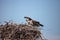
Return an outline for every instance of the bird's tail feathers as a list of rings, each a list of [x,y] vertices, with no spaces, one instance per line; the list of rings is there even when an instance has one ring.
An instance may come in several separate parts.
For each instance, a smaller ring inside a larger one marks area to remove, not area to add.
[[[43,26],[45,25],[40,24],[40,26],[44,27]]]

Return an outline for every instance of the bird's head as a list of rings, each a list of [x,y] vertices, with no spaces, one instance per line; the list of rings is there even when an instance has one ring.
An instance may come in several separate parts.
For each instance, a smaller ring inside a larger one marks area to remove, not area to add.
[[[29,17],[25,16],[24,18],[27,20],[33,20]]]

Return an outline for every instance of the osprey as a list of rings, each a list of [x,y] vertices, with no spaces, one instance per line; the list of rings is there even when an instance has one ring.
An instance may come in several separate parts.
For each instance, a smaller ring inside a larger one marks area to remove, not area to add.
[[[40,22],[34,20],[29,17],[25,17],[27,16],[23,17],[25,18],[28,24],[28,25],[37,26],[37,27],[42,26],[43,27],[42,23],[41,25]]]

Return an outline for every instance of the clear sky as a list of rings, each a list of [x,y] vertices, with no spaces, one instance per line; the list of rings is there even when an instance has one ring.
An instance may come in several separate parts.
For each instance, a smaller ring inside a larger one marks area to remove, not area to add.
[[[36,20],[42,23],[43,25],[44,23],[44,28],[43,29],[45,30],[42,30],[44,36],[49,40],[60,40],[60,0],[0,0],[0,23],[1,23],[4,21],[14,20],[12,21],[19,23],[24,23],[25,21],[23,17],[26,16],[28,16],[34,19],[35,20]]]

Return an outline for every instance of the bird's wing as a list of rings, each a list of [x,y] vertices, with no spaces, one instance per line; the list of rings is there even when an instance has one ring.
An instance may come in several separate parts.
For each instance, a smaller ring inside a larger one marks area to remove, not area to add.
[[[39,24],[41,23],[35,20],[32,21],[38,24]]]
[[[41,24],[37,21],[33,20],[33,24],[37,26],[39,26]]]

